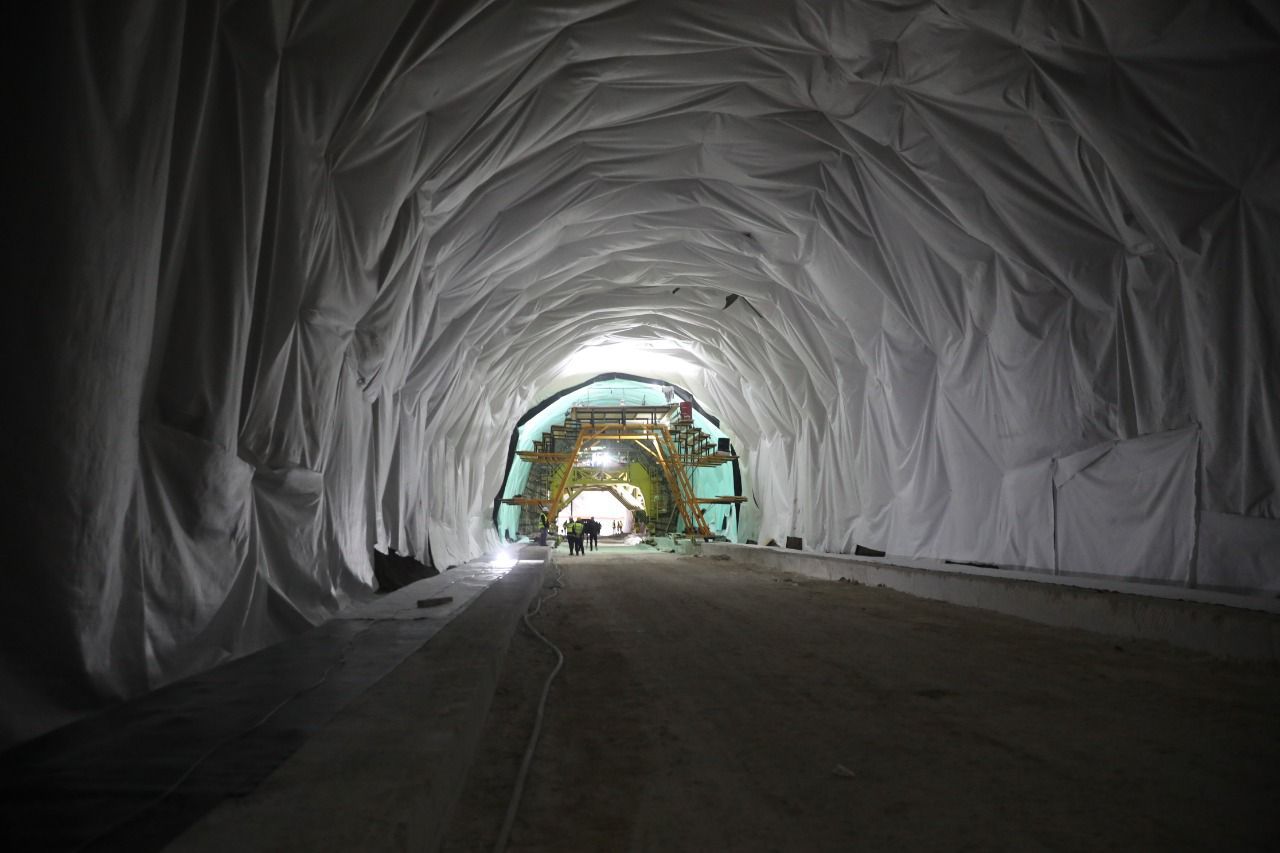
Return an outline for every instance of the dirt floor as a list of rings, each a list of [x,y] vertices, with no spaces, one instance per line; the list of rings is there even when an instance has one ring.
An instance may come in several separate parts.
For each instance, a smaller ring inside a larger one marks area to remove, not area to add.
[[[1280,850],[1280,672],[1274,667],[1226,663],[1170,649],[1037,625],[990,613],[917,599],[891,591],[766,572],[721,559],[613,552],[570,558],[560,549],[564,589],[534,620],[567,657],[551,695],[546,725],[509,847],[510,851],[1187,850]],[[515,640],[466,792],[451,825],[446,851],[489,851],[496,838],[532,721],[536,698],[554,659],[550,651],[522,629]]]

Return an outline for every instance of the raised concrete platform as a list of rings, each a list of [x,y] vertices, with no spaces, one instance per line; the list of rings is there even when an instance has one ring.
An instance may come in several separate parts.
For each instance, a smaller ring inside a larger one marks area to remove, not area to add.
[[[473,562],[357,606],[302,635],[121,705],[0,754],[0,841],[9,850],[161,850],[277,850],[432,849],[460,792],[509,640],[540,584],[549,551],[527,546],[515,566]],[[419,600],[452,598],[441,606],[418,607]]]
[[[1103,634],[1157,641],[1225,658],[1280,662],[1280,600],[1155,585],[1073,578],[1002,569],[988,569],[927,560],[898,561],[893,558],[870,558],[724,543],[704,543],[700,550],[703,556],[724,555],[756,567],[892,589],[923,598],[994,611],[1053,626],[1076,628]]]
[[[685,537],[659,536],[654,538],[654,547],[659,551],[674,553],[687,556],[698,553],[699,543],[695,540]]]
[[[461,794],[512,635],[542,581],[546,548],[538,559],[523,562],[491,587],[429,643],[337,715],[247,797],[223,802],[168,846],[170,851],[348,851],[352,850],[429,851],[439,848],[454,804]]]

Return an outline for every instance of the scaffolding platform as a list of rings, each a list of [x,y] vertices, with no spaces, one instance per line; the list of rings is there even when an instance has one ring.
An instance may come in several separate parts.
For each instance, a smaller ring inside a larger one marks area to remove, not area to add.
[[[522,507],[521,528],[532,530],[540,524],[543,513],[552,518],[584,491],[611,491],[632,512],[642,508],[622,496],[633,465],[639,465],[646,494],[644,509],[656,532],[672,533],[682,524],[687,532],[708,537],[712,535],[700,506],[743,503],[743,496],[700,497],[695,494],[690,471],[737,461],[738,456],[717,447],[717,441],[698,427],[678,403],[659,405],[571,406],[562,422],[550,425],[532,444],[532,449],[517,451],[517,457],[531,465],[523,494],[504,499],[503,503]],[[611,460],[616,470],[608,476],[602,476],[601,457]]]

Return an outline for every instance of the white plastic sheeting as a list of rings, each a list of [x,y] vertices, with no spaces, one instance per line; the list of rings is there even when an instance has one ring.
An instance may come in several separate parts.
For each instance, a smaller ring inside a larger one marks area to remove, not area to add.
[[[22,505],[1,619],[4,739],[12,740],[271,641],[368,590],[374,544],[455,564],[495,542],[490,518],[511,427],[530,404],[573,382],[559,367],[585,345],[666,341],[689,365],[675,375],[732,433],[752,489],[740,536],[803,536],[807,547],[845,552],[858,543],[894,552],[1256,590],[1278,587],[1280,288],[1280,26],[1274,2],[795,1],[791,2],[348,2],[134,2],[50,4],[50,26],[30,33],[46,60],[20,77],[31,89],[21,221],[15,222],[15,410],[9,484]],[[1062,468],[1097,446],[1111,449],[1066,481]],[[1101,513],[1133,495],[1159,515]],[[1098,565],[1104,542],[1127,542]]]
[[[1055,499],[1054,533],[1058,540],[1056,569],[1073,574],[1185,583],[1190,579],[1195,535],[1194,484],[1198,433],[1192,428],[1124,441],[1111,442],[1056,460],[1054,481]]]

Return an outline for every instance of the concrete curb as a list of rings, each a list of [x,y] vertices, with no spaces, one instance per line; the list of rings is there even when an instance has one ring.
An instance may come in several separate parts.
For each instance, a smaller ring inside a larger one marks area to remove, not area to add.
[[[1110,584],[1110,588],[1090,587],[1078,579],[1036,578],[1009,572],[1007,577],[996,576],[1000,569],[977,572],[902,566],[845,556],[723,543],[706,543],[701,548],[705,556],[725,555],[749,565],[770,570],[792,572],[829,581],[842,579],[869,586],[880,586],[923,598],[993,611],[1052,626],[1080,629],[1108,635],[1156,641],[1218,657],[1280,663],[1280,617],[1270,611],[1270,602],[1248,602],[1258,610],[1227,604],[1234,596],[1183,591],[1176,599],[1170,591],[1163,595],[1145,594],[1134,584]]]
[[[539,561],[523,560],[504,577],[491,585],[424,646],[317,732],[248,797],[223,802],[166,848],[181,851],[265,851],[436,850],[443,841],[453,807],[462,793],[509,645],[522,616],[541,584],[551,553],[545,549]]]

